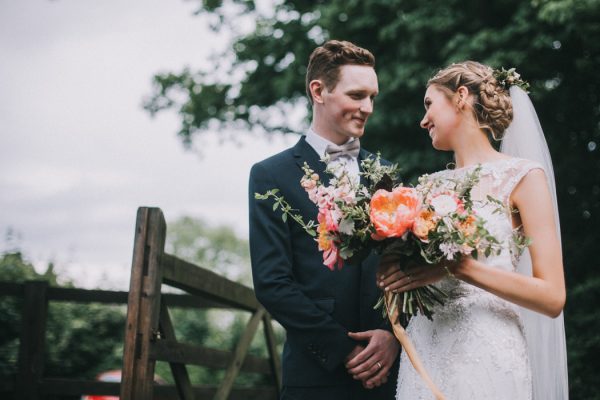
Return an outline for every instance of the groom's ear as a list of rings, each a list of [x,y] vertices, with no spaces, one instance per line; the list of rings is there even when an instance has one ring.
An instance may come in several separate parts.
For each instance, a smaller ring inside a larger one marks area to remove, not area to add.
[[[322,104],[323,102],[323,98],[322,93],[325,88],[324,83],[320,80],[312,80],[309,84],[309,88],[311,96],[312,96],[313,104],[318,103]]]

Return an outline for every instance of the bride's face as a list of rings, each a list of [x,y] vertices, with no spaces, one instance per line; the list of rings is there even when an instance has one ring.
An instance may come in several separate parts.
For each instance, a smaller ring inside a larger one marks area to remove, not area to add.
[[[438,150],[452,150],[452,139],[459,127],[461,120],[461,114],[456,106],[447,96],[444,92],[435,85],[430,85],[427,89],[424,99],[424,104],[426,112],[420,124],[421,127],[427,130],[432,141],[432,146]]]

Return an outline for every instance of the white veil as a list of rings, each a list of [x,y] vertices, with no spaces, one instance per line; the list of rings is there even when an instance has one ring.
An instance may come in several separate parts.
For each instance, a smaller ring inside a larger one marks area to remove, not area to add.
[[[568,400],[568,376],[565,334],[563,314],[554,319],[521,307],[521,313],[524,325],[532,372],[533,384],[533,400]],[[560,241],[560,230],[555,182],[551,158],[545,138],[534,107],[526,92],[516,86],[511,86],[510,91],[514,115],[513,120],[506,132],[501,144],[500,151],[505,154],[538,162],[543,166],[551,193],[554,206],[556,224],[558,236]],[[532,274],[530,253],[526,250],[521,257],[517,269],[520,273],[530,275]]]

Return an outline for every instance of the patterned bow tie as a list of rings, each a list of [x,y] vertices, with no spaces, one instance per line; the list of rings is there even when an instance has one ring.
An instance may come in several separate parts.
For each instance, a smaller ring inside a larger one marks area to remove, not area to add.
[[[327,145],[325,152],[329,155],[331,161],[335,160],[340,157],[345,156],[355,158],[357,158],[360,150],[360,143],[359,138],[351,141],[340,146],[334,145]]]

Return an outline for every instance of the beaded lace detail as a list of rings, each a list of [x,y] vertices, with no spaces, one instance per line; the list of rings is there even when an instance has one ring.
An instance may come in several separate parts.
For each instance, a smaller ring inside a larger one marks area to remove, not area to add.
[[[444,305],[434,308],[433,322],[420,315],[412,318],[407,331],[433,380],[449,400],[478,399],[495,400],[532,400],[532,383],[525,339],[517,306],[477,287],[453,278],[446,278],[436,284],[450,296]],[[480,181],[473,189],[474,210],[485,219],[488,230],[504,244],[500,255],[480,256],[479,260],[491,268],[515,271],[518,257],[514,250],[513,230],[509,200],[512,191],[529,171],[542,167],[538,163],[516,158],[509,158],[481,164]],[[403,353],[401,360],[396,400],[433,399],[432,395]],[[444,170],[428,176],[437,183],[433,190],[444,191],[444,182],[463,178],[477,166],[472,166],[451,170]],[[504,206],[505,212],[497,213],[498,205],[485,200],[488,195],[500,201]]]

